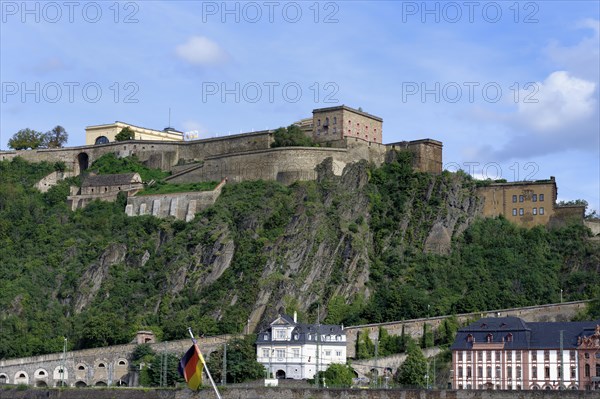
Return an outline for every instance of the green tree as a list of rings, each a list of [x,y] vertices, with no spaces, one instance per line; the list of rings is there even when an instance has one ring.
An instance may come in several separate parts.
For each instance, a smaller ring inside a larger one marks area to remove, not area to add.
[[[239,383],[258,379],[264,377],[265,369],[261,364],[256,361],[255,335],[249,335],[242,338],[235,338],[227,342],[227,355],[226,360],[227,370],[226,383]],[[223,347],[212,353],[207,361],[207,365],[215,381],[222,381],[223,377]]]
[[[367,330],[359,331],[356,344],[356,351],[357,359],[365,359],[372,358],[374,355],[375,348],[374,344],[370,338]]]
[[[148,365],[147,370],[148,381],[150,386],[175,386],[179,382],[184,382],[184,378],[178,373],[178,367],[181,357],[171,353],[159,354],[154,355]]]
[[[63,126],[57,125],[51,130],[43,134],[42,139],[42,146],[48,148],[59,148],[63,147],[63,145],[67,143],[68,139],[68,134]]]
[[[323,371],[319,371],[318,375],[315,377],[319,379],[319,384],[324,384],[328,387],[337,387],[335,388],[350,387],[352,384],[352,380],[355,375],[353,368],[347,364],[331,364],[327,369]],[[313,382],[315,381],[313,378]]]
[[[427,361],[420,347],[413,344],[408,349],[408,355],[405,361],[399,368],[396,374],[395,378],[398,383],[404,385],[411,386],[426,387],[427,385],[426,377],[427,373]]]
[[[16,150],[35,149],[39,148],[43,146],[43,133],[27,128],[24,129],[20,130],[16,133],[9,139],[8,144],[9,148]]]
[[[121,141],[134,140],[135,138],[135,133],[129,126],[125,126],[115,137],[116,142],[117,141]]]
[[[275,130],[274,135],[274,141],[271,145],[272,148],[292,146],[299,146],[308,147],[315,146],[315,144],[311,137],[305,134],[297,125],[291,125],[286,128],[282,127]]]

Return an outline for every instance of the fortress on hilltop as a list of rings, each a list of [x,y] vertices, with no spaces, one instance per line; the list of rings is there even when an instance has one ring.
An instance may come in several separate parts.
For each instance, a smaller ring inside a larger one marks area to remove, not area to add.
[[[430,139],[382,144],[382,118],[343,105],[313,110],[313,117],[295,123],[321,147],[287,147],[271,148],[274,138],[274,130],[269,130],[189,141],[184,141],[184,134],[168,127],[162,131],[144,128],[122,122],[86,127],[86,145],[77,147],[0,152],[0,161],[18,156],[33,162],[48,161],[52,162],[63,161],[71,174],[78,175],[104,154],[113,153],[120,157],[134,155],[148,166],[173,172],[168,181],[174,183],[208,181],[221,181],[226,178],[231,182],[262,179],[279,181],[287,185],[298,180],[312,180],[316,178],[315,167],[327,158],[332,158],[334,173],[340,176],[346,164],[364,159],[377,165],[383,163],[386,152],[395,149],[407,149],[415,154],[414,168],[418,170],[434,173],[442,173],[442,142]],[[125,126],[134,131],[134,141],[114,141],[115,135]]]
[[[442,142],[428,138],[383,144],[383,118],[341,104],[333,107],[314,109],[311,117],[293,123],[319,146],[315,147],[273,147],[275,131],[269,130],[196,140],[170,127],[161,130],[149,129],[121,122],[86,127],[86,145],[77,147],[15,151],[0,151],[0,160],[10,159],[18,156],[33,162],[47,161],[52,162],[63,161],[68,169],[64,172],[55,172],[40,181],[37,186],[41,191],[46,190],[62,178],[81,174],[97,159],[110,152],[121,158],[134,155],[149,167],[170,171],[171,175],[165,180],[171,183],[222,182],[214,192],[192,194],[185,193],[140,197],[135,197],[136,190],[127,190],[129,198],[126,211],[129,216],[148,214],[163,217],[173,216],[180,219],[191,220],[197,212],[215,202],[225,181],[271,180],[287,184],[304,180],[315,180],[317,176],[316,167],[330,158],[334,175],[340,176],[347,164],[364,160],[379,166],[384,162],[388,153],[397,150],[407,150],[413,153],[413,166],[415,170],[437,174],[442,172]],[[533,182],[494,183],[479,189],[484,216],[503,215],[515,223],[525,226],[562,224],[567,220],[582,221],[585,207],[572,205],[569,209],[556,207],[556,183],[553,179]],[[85,190],[73,191],[69,199],[73,209],[84,205],[93,199],[114,200],[124,184],[112,184],[96,179],[101,185],[88,181]],[[115,141],[115,136],[126,126],[133,131],[134,139],[127,141]]]

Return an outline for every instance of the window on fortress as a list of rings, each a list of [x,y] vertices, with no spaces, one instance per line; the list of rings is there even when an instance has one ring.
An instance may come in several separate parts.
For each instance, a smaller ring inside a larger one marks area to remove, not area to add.
[[[537,202],[537,194],[533,194],[532,196],[532,200],[533,202]]]
[[[78,368],[78,370],[85,370],[85,367],[83,365],[79,365]]]
[[[544,194],[539,194],[539,201],[543,202],[544,200]]]
[[[517,216],[517,209],[515,208],[513,208],[512,213],[513,216]]]
[[[317,126],[321,126],[321,121],[319,118],[318,121]]]
[[[105,364],[104,363],[100,363],[98,366],[98,368],[105,368]]]
[[[544,208],[542,207],[539,208],[539,213],[540,215],[544,215]]]
[[[532,210],[533,215],[537,215],[537,209],[535,206]]]
[[[523,208],[519,208],[519,215],[522,216],[524,215],[524,210]]]
[[[524,202],[524,197],[525,196],[521,195],[519,197],[519,202]]]
[[[336,125],[337,123],[337,117],[334,116],[333,120],[333,124]]]
[[[517,202],[517,195],[513,195],[512,198],[512,202],[515,203]]]

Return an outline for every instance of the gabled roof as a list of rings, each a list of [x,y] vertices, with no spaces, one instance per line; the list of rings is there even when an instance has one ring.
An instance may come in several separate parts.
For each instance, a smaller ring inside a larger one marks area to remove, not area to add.
[[[276,319],[270,324],[271,326],[280,325],[284,325],[291,326],[296,325],[296,324],[293,319],[293,318],[287,315],[279,315],[277,319]]]
[[[90,175],[86,177],[82,183],[82,187],[90,187],[109,186],[124,185],[139,182],[141,183],[141,176],[137,173],[129,173],[125,174],[120,174],[98,175]]]

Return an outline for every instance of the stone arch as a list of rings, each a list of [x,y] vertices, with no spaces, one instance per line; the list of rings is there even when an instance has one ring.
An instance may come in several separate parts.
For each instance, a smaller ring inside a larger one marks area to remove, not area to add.
[[[87,153],[83,152],[78,154],[77,159],[77,163],[79,167],[79,173],[81,173],[89,168],[89,156]]]
[[[95,386],[102,387],[106,387],[107,385],[108,384],[104,381],[100,380],[101,381],[97,381],[94,385]]]
[[[35,378],[39,378],[41,379],[46,378],[49,376],[47,371],[41,367],[34,372],[34,376]]]
[[[57,381],[55,385],[57,387],[66,387],[68,386],[66,382],[61,380],[59,381]]]
[[[128,362],[127,360],[123,358],[119,358],[117,361],[117,366],[126,366],[124,367],[128,366]]]
[[[84,363],[80,363],[76,365],[76,370],[81,371],[85,371],[87,368],[85,364]]]
[[[45,381],[41,380],[40,380],[35,383],[35,385],[36,387],[41,388],[47,388],[48,386],[48,385]]]
[[[280,369],[276,371],[276,378],[279,379],[284,379],[286,378],[286,374],[284,370]]]
[[[123,387],[127,387],[128,385],[126,381],[120,380],[116,383],[116,386]]]
[[[543,386],[543,390],[551,390],[553,389],[551,385],[549,384],[547,384]]]
[[[103,144],[107,144],[109,143],[109,139],[105,136],[98,136],[95,140],[94,146],[95,145]]]
[[[75,387],[78,388],[83,388],[87,387],[87,384],[83,381],[78,381],[75,383]]]
[[[28,384],[29,382],[29,377],[27,373],[27,372],[21,370],[16,373],[15,372],[14,383],[17,384]]]
[[[69,378],[69,374],[67,368],[62,366],[63,365],[56,366],[53,372],[53,379],[56,380],[65,380]]]
[[[0,385],[7,384],[10,382],[7,374],[3,373],[0,373]]]

